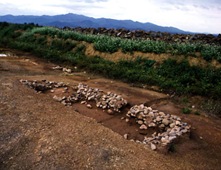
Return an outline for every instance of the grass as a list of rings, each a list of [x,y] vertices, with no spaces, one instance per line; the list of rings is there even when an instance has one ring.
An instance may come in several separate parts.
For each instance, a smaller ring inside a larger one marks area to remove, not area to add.
[[[167,43],[162,41],[144,40],[139,40],[123,39],[116,37],[112,37],[105,35],[98,35],[84,34],[73,31],[64,31],[57,28],[47,27],[37,27],[24,34],[23,37],[29,37],[35,35],[35,34],[46,35],[52,38],[59,38],[65,40],[70,39],[78,41],[85,41],[89,43],[93,43],[95,49],[99,51],[104,52],[112,53],[117,51],[120,49],[126,53],[131,53],[135,51],[154,53],[159,54],[165,53],[169,53],[175,55],[179,55],[192,56],[196,57],[196,53],[199,52],[204,59],[209,62],[214,59],[221,63],[221,47],[217,45],[213,45],[198,43]]]
[[[182,113],[185,114],[190,114],[192,112],[191,109],[187,108],[182,108]]]

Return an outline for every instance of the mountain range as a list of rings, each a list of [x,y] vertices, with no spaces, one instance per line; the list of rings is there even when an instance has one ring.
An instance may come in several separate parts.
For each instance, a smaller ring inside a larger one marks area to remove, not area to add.
[[[103,27],[108,28],[113,28],[118,29],[122,28],[132,30],[138,30],[162,32],[175,33],[183,34],[190,33],[174,27],[165,27],[153,24],[148,22],[144,23],[134,21],[130,20],[121,20],[102,18],[96,19],[94,18],[76,14],[68,13],[70,14],[58,15],[51,16],[47,15],[38,16],[30,15],[21,15],[17,16],[9,15],[0,16],[0,22],[19,23],[33,23],[38,24],[44,26],[54,26],[62,28],[65,27],[81,27],[86,28],[90,27],[95,28]]]

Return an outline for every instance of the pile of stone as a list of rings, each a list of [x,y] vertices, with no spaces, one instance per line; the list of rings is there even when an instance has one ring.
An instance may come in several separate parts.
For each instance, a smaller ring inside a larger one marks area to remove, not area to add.
[[[79,100],[83,100],[84,99],[90,101],[94,101],[98,102],[100,99],[103,93],[104,92],[97,88],[92,88],[87,85],[85,85],[81,83],[79,83],[79,85],[77,87],[77,96],[81,97],[79,99]]]
[[[56,101],[61,103],[66,106],[71,106],[73,103],[80,102],[83,104],[86,104],[88,108],[92,108],[93,107],[86,102],[90,101],[95,101],[97,107],[102,109],[105,110],[107,109],[108,113],[113,113],[114,111],[119,112],[123,107],[127,105],[127,101],[119,95],[116,94],[111,92],[105,93],[101,90],[97,88],[92,88],[87,85],[80,83],[79,83],[77,87],[73,90],[77,90],[74,92],[69,96],[64,96],[60,97],[55,95],[53,98]],[[62,82],[58,82],[58,83],[50,81],[43,80],[41,81],[35,81],[37,80],[32,81],[24,80],[20,80],[20,82],[26,85],[30,88],[33,89],[38,92],[44,92],[48,90],[54,91],[53,88],[59,88],[64,87],[64,92],[67,92],[69,87],[65,84]]]
[[[33,89],[37,92],[44,92],[46,91],[54,88],[67,87],[67,85],[66,84],[62,82],[58,82],[58,83],[53,81],[41,80],[42,81],[33,80],[35,81],[23,80],[21,78],[20,82],[25,85],[32,89]]]
[[[62,70],[64,72],[68,73],[72,73],[72,70],[71,69],[59,66],[52,67],[53,70]]]
[[[55,95],[53,98],[55,101],[59,102],[64,105],[66,106],[70,106],[74,103],[75,103],[79,101],[77,97],[73,96],[67,96],[69,97],[63,96],[64,97],[59,97]]]
[[[65,30],[70,30],[75,31],[86,34],[102,35],[102,34],[110,36],[119,37],[129,39],[142,39],[146,40],[163,41],[172,43],[176,42],[181,43],[194,43],[198,42],[210,44],[216,44],[221,45],[221,33],[217,36],[210,34],[172,34],[165,32],[146,31],[142,30],[134,30],[120,29],[116,29],[110,28],[112,29],[104,28],[83,28],[79,27],[75,28],[64,27]]]
[[[78,86],[77,94],[80,96],[84,96],[85,100],[91,101],[91,100],[96,102],[96,106],[105,110],[106,109],[108,109],[109,114],[110,113],[113,111],[120,112],[120,109],[127,105],[127,101],[121,97],[121,96],[111,92],[109,92],[106,94],[101,90],[97,88],[92,88],[86,85],[80,83]]]
[[[103,95],[100,100],[101,101],[98,101],[96,105],[98,108],[107,109],[112,109],[108,111],[110,112],[111,114],[111,110],[113,110],[117,112],[120,112],[120,109],[127,105],[127,101],[119,95],[118,95],[114,93],[108,92],[108,93]]]
[[[158,110],[154,110],[150,107],[147,107],[142,104],[140,105],[136,105],[131,108],[126,115],[127,117],[126,121],[128,122],[131,119],[135,119],[136,123],[139,124],[141,130],[145,130],[149,128],[154,128],[159,130],[159,133],[155,132],[152,136],[153,137],[148,137],[146,136],[143,141],[144,144],[146,144],[150,145],[153,150],[157,149],[157,146],[162,147],[162,146],[166,146],[170,144],[176,139],[180,136],[182,135],[190,132],[190,125],[181,121],[179,117],[174,115],[166,114],[163,112],[159,112]]]
[[[181,136],[190,132],[190,125],[181,121],[181,119],[177,116],[164,113],[141,104],[142,105],[136,105],[130,108],[126,115],[126,122],[129,122],[133,120],[138,124],[141,131],[143,130],[145,131],[151,128],[155,131],[151,136],[146,135],[141,143],[145,144],[150,146],[152,150],[160,149],[160,148],[169,146],[177,139]],[[33,89],[38,92],[44,92],[48,90],[54,91],[54,88],[63,88],[65,93],[70,91],[71,88],[75,91],[69,96],[64,96],[60,97],[55,95],[53,99],[61,103],[66,106],[70,106],[74,103],[81,102],[81,104],[85,104],[88,108],[92,108],[91,104],[87,103],[90,101],[94,101],[97,107],[107,111],[110,115],[115,112],[120,112],[121,109],[127,105],[127,101],[119,95],[111,92],[104,93],[103,91],[97,88],[92,88],[87,85],[80,83],[78,86],[70,88],[69,86],[62,82],[57,83],[52,81],[43,80],[39,81],[35,80],[34,81],[24,80],[20,80],[21,83]],[[128,138],[127,134],[125,134],[124,138]]]

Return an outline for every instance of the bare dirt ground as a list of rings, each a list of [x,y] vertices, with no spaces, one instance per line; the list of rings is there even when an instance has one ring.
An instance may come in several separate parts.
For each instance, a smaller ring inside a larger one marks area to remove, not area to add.
[[[133,87],[121,82],[107,79],[81,72],[77,72],[70,75],[51,69],[55,65],[46,61],[36,58],[30,54],[16,51],[9,50],[13,54],[9,57],[0,57],[0,169],[93,169],[97,170],[112,169],[182,169],[216,170],[220,169],[221,157],[221,120],[218,118],[209,117],[204,114],[198,115],[191,114],[187,115],[180,114],[182,106],[176,105],[169,99],[157,100],[169,97],[165,94]],[[131,105],[144,103],[146,102],[151,104],[150,106],[166,113],[174,114],[179,116],[186,122],[192,126],[192,130],[190,139],[180,140],[175,146],[175,152],[164,154],[152,150],[144,145],[123,139],[124,134],[130,134],[130,138],[137,139],[141,139],[142,135],[137,133],[138,127],[134,125],[130,126],[122,119],[126,111],[116,115],[110,115],[94,107],[90,110],[84,105],[78,104],[68,107],[54,101],[52,93],[38,94],[20,83],[19,79],[36,80],[62,81],[71,85],[75,85],[81,82],[85,83],[92,87],[121,94]]]

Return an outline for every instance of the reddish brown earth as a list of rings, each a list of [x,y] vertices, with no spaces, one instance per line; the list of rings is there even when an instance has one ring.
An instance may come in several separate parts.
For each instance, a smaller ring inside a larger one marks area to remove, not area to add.
[[[81,72],[77,72],[70,75],[51,69],[55,65],[46,61],[38,59],[29,54],[16,51],[13,51],[14,56],[0,58],[0,169],[99,169],[172,169],[211,169],[216,170],[220,169],[221,157],[221,122],[220,118],[210,117],[203,113],[199,115],[192,114],[188,115],[181,114],[181,105],[176,104],[165,94],[133,87],[121,82],[107,79]],[[126,115],[127,107],[122,113],[110,115],[95,107],[95,103],[91,103],[93,108],[89,109],[84,105],[78,103],[68,107],[57,102],[52,99],[53,95],[63,93],[59,89],[53,93],[44,93],[38,94],[25,86],[19,82],[20,79],[35,80],[40,80],[44,79],[57,82],[62,81],[72,86],[82,82],[87,84],[92,87],[121,94],[131,105],[145,103],[149,103],[151,107],[167,113],[178,115],[186,122],[192,126],[192,131],[189,139],[181,139],[175,146],[175,151],[164,154],[150,149],[144,145],[126,140],[122,137],[125,133],[129,134],[129,138],[140,139],[144,137],[139,133],[138,126],[126,124],[125,120],[120,119]]]

